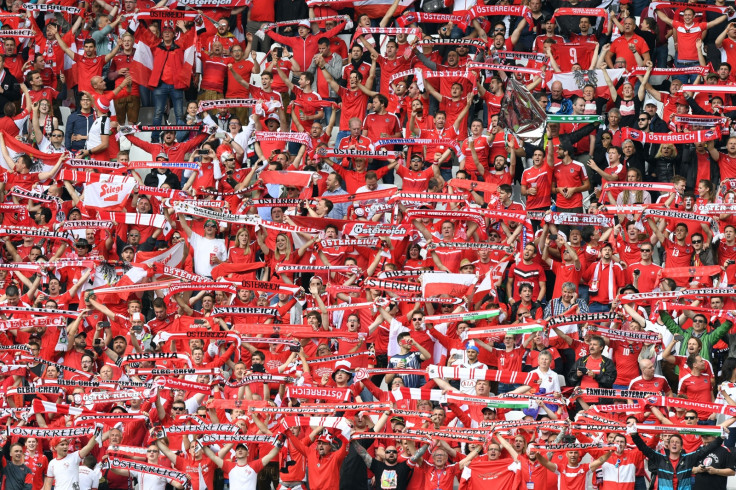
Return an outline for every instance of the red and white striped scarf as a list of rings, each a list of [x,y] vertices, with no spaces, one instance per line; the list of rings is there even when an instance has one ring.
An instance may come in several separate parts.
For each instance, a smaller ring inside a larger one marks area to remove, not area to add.
[[[275,142],[291,142],[305,145],[308,149],[312,150],[313,144],[312,139],[308,133],[300,132],[282,132],[256,131],[256,141]]]

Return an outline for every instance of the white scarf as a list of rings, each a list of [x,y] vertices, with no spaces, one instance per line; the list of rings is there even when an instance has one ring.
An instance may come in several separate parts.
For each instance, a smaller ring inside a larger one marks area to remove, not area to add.
[[[614,288],[613,279],[613,269],[614,263],[610,261],[609,265],[608,278],[608,297],[609,301],[613,301]],[[599,261],[596,266],[592,280],[593,283],[599,283],[599,274],[601,270],[602,262],[603,261]]]

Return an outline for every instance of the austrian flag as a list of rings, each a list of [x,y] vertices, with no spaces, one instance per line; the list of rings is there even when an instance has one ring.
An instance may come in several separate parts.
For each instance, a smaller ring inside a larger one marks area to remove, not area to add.
[[[429,272],[422,275],[422,293],[423,297],[432,297],[444,295],[449,295],[452,297],[462,297],[472,293],[476,284],[478,279],[476,275],[472,274],[452,274],[436,272],[437,273]]]
[[[136,43],[134,56],[130,69],[131,75],[134,82],[152,89],[158,84],[164,68],[162,63],[156,63],[155,52],[163,49],[164,44],[147,29],[139,26],[135,34]],[[191,29],[174,40],[175,51],[184,50],[182,65],[175,70],[174,89],[186,89],[190,86],[196,55],[197,36],[195,29]],[[168,63],[172,62],[173,56],[166,58]]]

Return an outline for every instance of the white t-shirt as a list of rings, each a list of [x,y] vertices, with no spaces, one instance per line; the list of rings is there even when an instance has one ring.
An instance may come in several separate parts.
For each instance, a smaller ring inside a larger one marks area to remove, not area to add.
[[[130,477],[138,477],[138,490],[164,490],[166,486],[167,481],[165,478],[158,476],[139,472],[135,471],[130,471]]]
[[[205,276],[210,277],[213,266],[210,261],[211,254],[215,254],[220,261],[226,261],[228,252],[224,239],[208,239],[192,231],[189,241],[194,251],[194,265],[195,273]]]
[[[106,116],[101,117],[96,117],[89,129],[88,134],[88,138],[86,144],[86,149],[93,149],[101,144],[101,135],[110,135],[110,119]]]
[[[98,469],[91,469],[86,466],[79,466],[79,486],[80,490],[89,490],[99,488],[99,482],[101,475]]]
[[[56,458],[50,461],[47,469],[46,476],[54,478],[54,490],[80,490],[80,465],[81,459],[79,455],[79,451],[76,451],[68,454],[62,459]]]
[[[546,373],[542,373],[539,368],[532,371],[533,373],[537,373],[540,379],[540,383],[539,388],[545,388],[547,394],[549,394],[557,392],[561,392],[561,389],[557,373],[550,369]]]

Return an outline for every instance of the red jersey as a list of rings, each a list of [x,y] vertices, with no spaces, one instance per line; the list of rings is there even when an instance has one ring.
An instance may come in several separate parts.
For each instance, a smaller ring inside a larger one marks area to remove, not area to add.
[[[537,167],[533,166],[523,171],[521,184],[526,186],[527,189],[536,188],[537,192],[535,195],[527,194],[526,206],[527,210],[545,209],[550,207],[551,203],[551,193],[553,172],[544,161],[541,166]]]
[[[632,34],[631,38],[627,39],[623,35],[619,37],[611,43],[610,50],[613,53],[614,57],[620,57],[626,59],[626,68],[636,67],[637,63],[634,54],[629,47],[634,46],[637,52],[643,57],[643,54],[649,51],[648,45],[644,39],[636,34]]]
[[[653,263],[648,265],[643,264],[640,262],[636,262],[628,265],[625,272],[626,274],[626,282],[629,284],[633,284],[634,278],[634,270],[640,270],[638,285],[638,290],[641,292],[651,292],[658,284],[659,275],[662,267]]]
[[[674,31],[675,41],[677,48],[677,59],[681,61],[698,61],[698,56],[696,46],[696,39],[700,39],[707,29],[707,22],[692,23],[689,27],[684,23],[677,20],[672,20],[672,26]],[[630,65],[626,66],[636,66],[636,64]]]
[[[391,93],[389,82],[393,75],[410,68],[410,62],[402,56],[397,56],[395,59],[391,60],[383,56],[379,56],[377,62],[381,69],[380,88],[379,92],[385,95]]]
[[[457,140],[457,133],[454,129],[454,127],[446,125],[444,128],[440,129],[420,130],[419,135],[420,138],[425,138],[437,140],[445,139],[452,140]],[[425,145],[425,160],[434,163],[440,155],[452,146],[443,144],[431,145],[433,146]]]
[[[359,90],[351,90],[341,86],[337,94],[342,102],[339,125],[339,131],[349,131],[349,120],[353,118],[363,119],[367,111],[368,100],[368,96]]]
[[[708,403],[712,403],[712,398],[711,377],[704,373],[698,376],[690,373],[681,377],[679,384],[678,393],[687,395],[689,401]],[[704,420],[710,416],[711,412],[706,410],[697,410],[699,419]]]
[[[211,56],[205,53],[201,53],[202,71],[201,90],[210,90],[222,94],[224,91],[225,80],[229,75],[227,64],[232,60],[221,56]]]
[[[88,57],[75,53],[74,60],[77,71],[78,87],[80,91],[86,91],[90,93],[94,93],[94,90],[91,85],[91,79],[95,76],[102,76],[105,60],[105,56]]]
[[[233,74],[230,70],[227,70],[227,89],[225,94],[226,98],[248,98],[248,90],[236,80]],[[253,62],[248,59],[242,59],[239,61],[231,60],[233,71],[239,75],[245,82],[250,82],[251,76],[254,66]],[[276,75],[276,78],[281,78]]]
[[[531,284],[533,287],[532,298],[535,299],[539,296],[541,282],[546,282],[546,277],[545,272],[542,266],[535,262],[531,264],[527,264],[520,262],[512,265],[509,270],[509,280],[513,279],[512,293],[515,301],[520,301],[519,290],[520,284]]]
[[[690,266],[691,260],[694,250],[691,244],[680,245],[668,238],[663,245],[665,249],[665,264],[667,268],[680,267],[686,267]],[[678,286],[685,286],[688,284],[689,278],[685,277],[673,278]]]
[[[553,178],[558,189],[579,187],[589,180],[584,165],[579,162],[573,160],[568,165],[561,162],[555,164],[553,171]],[[556,204],[558,208],[569,209],[583,206],[583,194],[579,192],[574,193],[569,199],[558,192],[556,199]]]
[[[381,114],[371,113],[366,116],[363,122],[363,126],[367,131],[367,135],[373,142],[382,139],[390,138],[397,134],[401,134],[401,125],[396,115],[387,113],[385,114]]]
[[[428,183],[430,179],[434,177],[434,171],[432,167],[417,172],[403,166],[398,166],[396,170],[397,175],[401,177],[403,185],[402,191],[407,192],[426,192],[428,188]]]

